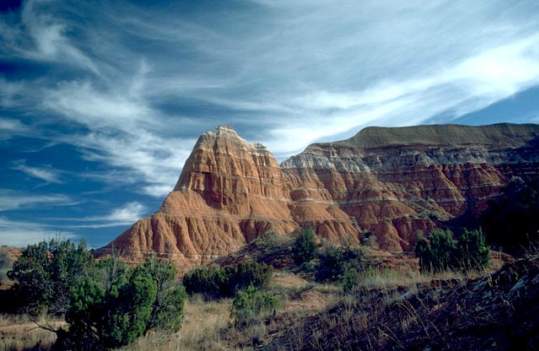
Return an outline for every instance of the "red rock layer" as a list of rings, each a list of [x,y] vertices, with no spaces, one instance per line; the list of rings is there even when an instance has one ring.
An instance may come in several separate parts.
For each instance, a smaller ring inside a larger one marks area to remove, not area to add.
[[[358,243],[366,232],[374,232],[382,249],[398,252],[412,248],[418,231],[429,232],[438,220],[452,219],[469,211],[481,211],[489,199],[498,196],[511,177],[539,175],[539,125],[512,125],[505,124],[482,127],[445,126],[425,126],[402,128],[366,128],[352,138],[341,142],[311,145],[302,153],[278,165],[273,156],[260,144],[248,144],[230,128],[220,127],[214,132],[207,132],[200,137],[184,167],[175,189],[165,200],[159,211],[149,218],[141,220],[104,249],[114,248],[136,261],[149,252],[155,252],[186,265],[208,261],[218,256],[233,252],[266,231],[285,235],[300,227],[313,227],[318,235],[336,243]]]

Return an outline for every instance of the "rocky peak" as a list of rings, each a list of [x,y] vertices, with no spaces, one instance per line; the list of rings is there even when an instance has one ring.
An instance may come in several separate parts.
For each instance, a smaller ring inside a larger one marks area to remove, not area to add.
[[[222,194],[230,191],[234,198],[242,194],[253,193],[261,194],[265,193],[261,187],[262,182],[276,184],[281,188],[282,176],[279,167],[274,157],[263,145],[258,143],[252,144],[241,138],[235,130],[228,126],[219,126],[213,131],[207,131],[201,135],[184,166],[175,190],[183,191],[190,190],[205,194],[211,197],[216,196],[223,198]]]
[[[272,154],[261,144],[252,144],[243,139],[230,127],[222,126],[202,134],[185,164],[177,185],[156,214],[140,221],[109,245],[126,251],[128,256],[136,258],[150,251],[168,255],[185,264],[201,262],[235,251],[267,230],[284,236],[303,226],[313,228],[318,235],[336,244],[364,242],[366,237],[376,238],[376,244],[382,249],[394,252],[413,249],[418,230],[426,233],[443,222],[471,212],[481,212],[489,200],[498,196],[513,176],[528,177],[539,176],[539,125],[521,125],[501,124],[481,127],[447,125],[394,128],[367,128],[348,140],[310,145],[304,152],[289,159],[279,166]]]

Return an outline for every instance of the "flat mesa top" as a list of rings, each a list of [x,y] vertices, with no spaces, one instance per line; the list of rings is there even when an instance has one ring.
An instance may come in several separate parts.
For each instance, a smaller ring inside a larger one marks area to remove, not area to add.
[[[523,146],[539,138],[539,124],[507,124],[503,123],[483,126],[445,125],[426,125],[407,127],[367,127],[349,139],[333,143],[335,144],[365,148],[372,148],[401,145],[431,145],[435,146],[452,145],[482,145],[494,147],[514,147]]]

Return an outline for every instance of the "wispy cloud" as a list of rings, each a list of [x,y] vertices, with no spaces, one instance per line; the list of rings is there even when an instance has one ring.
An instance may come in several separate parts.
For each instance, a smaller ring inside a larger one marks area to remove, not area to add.
[[[104,215],[81,217],[71,217],[47,218],[47,220],[66,222],[79,222],[76,224],[61,224],[60,227],[73,229],[80,228],[95,228],[118,227],[132,224],[143,217],[147,213],[147,208],[139,202],[133,201],[113,209],[110,213]]]
[[[15,119],[4,118],[0,118],[0,132],[5,133],[9,133],[11,134],[25,131],[28,129],[21,122]]]
[[[129,202],[122,207],[113,210],[110,215],[103,218],[109,221],[124,222],[131,223],[141,218],[143,214],[146,210],[145,206],[137,202]]]
[[[84,159],[101,163],[127,173],[126,177],[142,184],[133,190],[160,197],[171,190],[196,138],[203,130],[225,123],[238,128],[249,139],[263,142],[282,159],[314,141],[349,135],[366,125],[406,125],[420,123],[440,114],[448,121],[539,84],[539,6],[532,0],[509,4],[503,1],[389,1],[343,1],[338,6],[327,0],[311,1],[251,1],[234,8],[230,4],[184,10],[184,4],[175,4],[164,10],[157,6],[141,7],[119,1],[112,4],[27,1],[20,17],[5,17],[0,27],[0,56],[39,62],[57,73],[30,79],[0,80],[0,91],[5,106],[15,106],[40,121],[40,132],[48,138],[77,147]],[[26,94],[24,104],[18,103],[22,91]],[[41,174],[43,179],[55,180],[54,176]],[[85,18],[85,27],[79,24],[78,18]],[[69,69],[54,66],[66,62]],[[76,127],[58,130],[57,125]],[[17,127],[7,122],[4,129]]]
[[[28,0],[26,1],[21,14],[21,25],[23,28],[23,34],[26,34],[28,39],[25,43],[14,46],[13,49],[23,56],[29,59],[66,63],[85,68],[99,75],[99,70],[90,57],[84,53],[66,36],[67,26],[64,22],[47,13],[47,5],[45,1]],[[9,34],[21,35],[13,31]]]
[[[70,206],[78,203],[69,197],[64,195],[57,194],[39,195],[23,193],[7,189],[0,189],[0,211],[4,211],[17,209],[28,208],[45,205],[62,206]]]
[[[16,247],[22,247],[27,245],[45,240],[56,239],[77,239],[78,237],[74,233],[65,231],[58,231],[36,223],[21,221],[15,221],[4,217],[0,217],[0,245],[6,245]]]
[[[11,168],[11,169],[19,171],[25,174],[49,183],[62,183],[59,171],[54,169],[50,167],[38,167],[26,165],[25,161],[22,160],[15,163]]]

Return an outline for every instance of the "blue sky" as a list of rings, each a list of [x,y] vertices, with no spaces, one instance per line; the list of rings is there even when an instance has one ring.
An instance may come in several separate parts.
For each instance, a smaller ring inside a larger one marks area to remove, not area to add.
[[[62,0],[2,1],[0,8],[0,244],[22,245],[53,236],[86,240],[94,248],[105,244],[137,219],[155,211],[176,182],[182,166],[199,134],[220,124],[230,124],[248,140],[263,142],[281,160],[302,149],[311,142],[347,138],[366,125],[402,126],[423,123],[447,123],[484,124],[498,122],[539,123],[539,1],[521,1],[380,1],[270,0],[234,1],[77,1]]]

